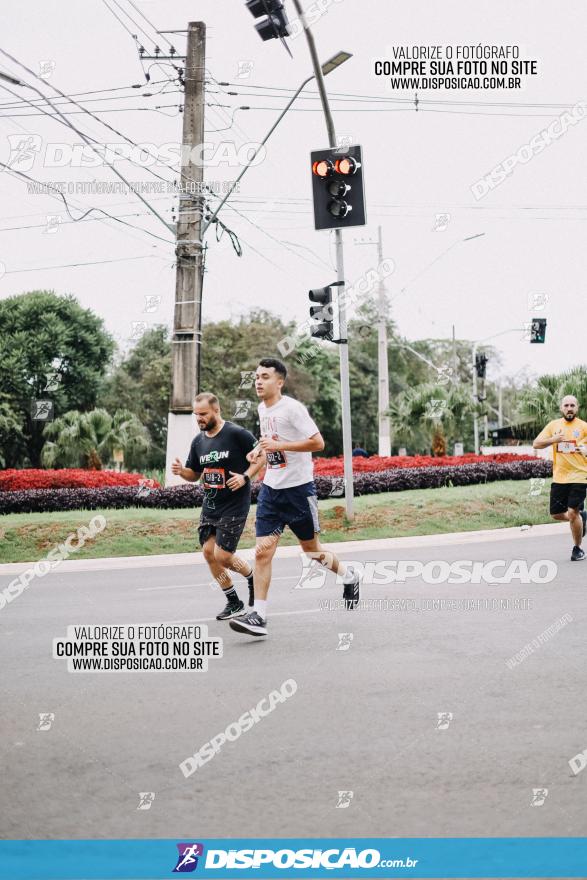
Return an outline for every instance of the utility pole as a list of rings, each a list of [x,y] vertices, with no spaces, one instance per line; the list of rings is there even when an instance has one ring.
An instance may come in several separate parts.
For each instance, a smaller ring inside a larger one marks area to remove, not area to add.
[[[379,456],[389,456],[391,452],[391,442],[390,419],[388,414],[389,406],[389,378],[387,324],[387,304],[385,283],[380,275],[378,287],[378,452]],[[377,243],[371,240],[363,240],[355,241],[359,245],[377,245],[378,253],[378,265],[380,266],[383,260],[382,228],[378,225],[378,238]]]
[[[379,456],[390,456],[391,450],[389,407],[388,341],[387,336],[387,304],[385,284],[380,273],[378,291],[379,320],[378,325],[378,393],[379,427],[379,437],[378,452]],[[383,259],[382,230],[381,225],[378,225],[378,265],[381,266]]]
[[[201,236],[204,197],[203,192],[203,167],[199,149],[194,154],[200,157],[200,165],[192,160],[192,148],[204,142],[205,47],[206,27],[204,22],[189,22],[188,29],[185,72],[185,85],[179,205],[176,239],[176,286],[172,349],[172,386],[168,420],[168,425],[165,485],[180,484],[181,479],[172,475],[171,464],[176,456],[184,456],[196,432],[192,403],[200,385],[201,307],[203,279],[203,248]]]
[[[339,352],[343,445],[345,498],[346,516],[351,522],[355,516],[353,506],[354,494],[352,455],[352,436],[350,402],[350,380],[346,309],[346,298],[344,278],[344,260],[342,230],[338,227],[335,231],[335,247],[338,289],[338,311],[340,339]],[[293,0],[297,14],[303,26],[312,62],[327,128],[330,148],[334,149],[338,146],[327,94],[325,89],[323,72],[319,62],[313,35],[307,22],[299,0]]]
[[[477,371],[476,362],[477,346],[477,342],[474,342],[472,349],[472,368],[473,390],[473,398],[474,406],[478,405]],[[476,455],[479,455],[480,450],[479,441],[479,430],[477,413],[475,411],[473,415],[474,439],[474,451]]]
[[[455,326],[453,323],[452,328],[452,362],[453,380],[453,384],[458,384],[457,365],[456,337],[455,332]]]

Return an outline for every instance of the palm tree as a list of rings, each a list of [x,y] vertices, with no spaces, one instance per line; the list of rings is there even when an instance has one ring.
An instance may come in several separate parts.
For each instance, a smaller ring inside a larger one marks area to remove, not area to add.
[[[522,418],[532,423],[532,427],[538,431],[549,421],[560,415],[560,402],[565,395],[574,395],[579,402],[579,415],[587,415],[587,369],[579,366],[558,375],[550,374],[542,376],[538,379],[535,385],[525,389],[520,398],[519,411]]]
[[[146,452],[150,444],[148,432],[135,415],[127,410],[116,411],[112,417],[105,409],[96,409],[89,412],[69,411],[59,418],[45,426],[44,435],[47,439],[42,452],[42,461],[45,466],[80,467],[101,469],[103,462],[111,460],[114,449],[120,449],[124,452]]]
[[[414,388],[409,388],[396,397],[389,409],[389,413],[395,442],[419,451],[428,450],[433,446],[439,451],[447,445],[447,436],[453,439],[461,439],[465,432],[467,423],[471,421],[474,412],[480,413],[482,406],[474,403],[469,391],[459,386],[451,385],[447,387],[432,383],[427,383]]]

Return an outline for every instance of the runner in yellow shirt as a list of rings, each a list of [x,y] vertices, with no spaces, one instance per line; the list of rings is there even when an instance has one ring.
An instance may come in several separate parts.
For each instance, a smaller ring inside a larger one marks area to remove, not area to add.
[[[533,447],[539,450],[553,445],[553,481],[551,487],[550,512],[554,519],[569,522],[574,543],[570,561],[579,561],[585,559],[585,552],[581,549],[582,539],[587,530],[587,514],[583,508],[587,490],[587,422],[577,418],[578,402],[573,395],[563,397],[560,408],[563,417],[549,422],[534,441]]]

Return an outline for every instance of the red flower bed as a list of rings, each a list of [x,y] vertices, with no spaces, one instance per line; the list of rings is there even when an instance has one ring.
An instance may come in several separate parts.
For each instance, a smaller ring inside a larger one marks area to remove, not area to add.
[[[484,462],[491,462],[504,463],[513,461],[534,460],[535,456],[504,453],[492,455],[482,455],[468,454],[461,456],[446,456],[438,457],[418,455],[412,456],[391,456],[387,457],[371,456],[367,458],[360,456],[353,456],[353,471],[357,473],[376,472],[393,469],[423,467],[454,466]],[[329,458],[314,458],[314,475],[329,476],[338,476],[343,475],[343,456]]]
[[[64,469],[51,470],[39,469],[8,469],[0,472],[0,491],[15,491],[33,489],[90,488],[100,488],[116,486],[134,486],[139,485],[140,481],[146,479],[142,474],[134,473],[122,473],[104,470]],[[156,481],[150,481],[149,486],[153,488],[160,488],[160,484]]]

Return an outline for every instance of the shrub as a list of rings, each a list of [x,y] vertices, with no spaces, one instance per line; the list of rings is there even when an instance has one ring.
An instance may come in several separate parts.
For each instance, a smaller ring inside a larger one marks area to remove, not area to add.
[[[38,489],[0,492],[0,514],[95,509],[149,508],[166,509],[196,508],[202,505],[203,491],[200,485],[190,485],[152,489],[136,486],[112,486],[97,488]],[[533,477],[550,477],[552,472],[551,462],[543,459],[521,460],[516,456],[514,461],[503,462],[485,461],[465,465],[411,468],[398,468],[375,472],[359,473],[354,476],[354,487],[356,496],[401,490],[477,484],[501,480],[524,480]],[[338,497],[341,489],[341,479],[317,474],[315,480],[318,498]],[[260,486],[259,481],[252,484],[252,500],[256,501]]]
[[[137,486],[146,479],[142,474],[102,470],[72,469],[24,469],[20,470],[12,469],[0,471],[0,492],[9,491],[47,489],[94,488],[121,486]],[[155,481],[155,485],[158,489],[161,485]]]

